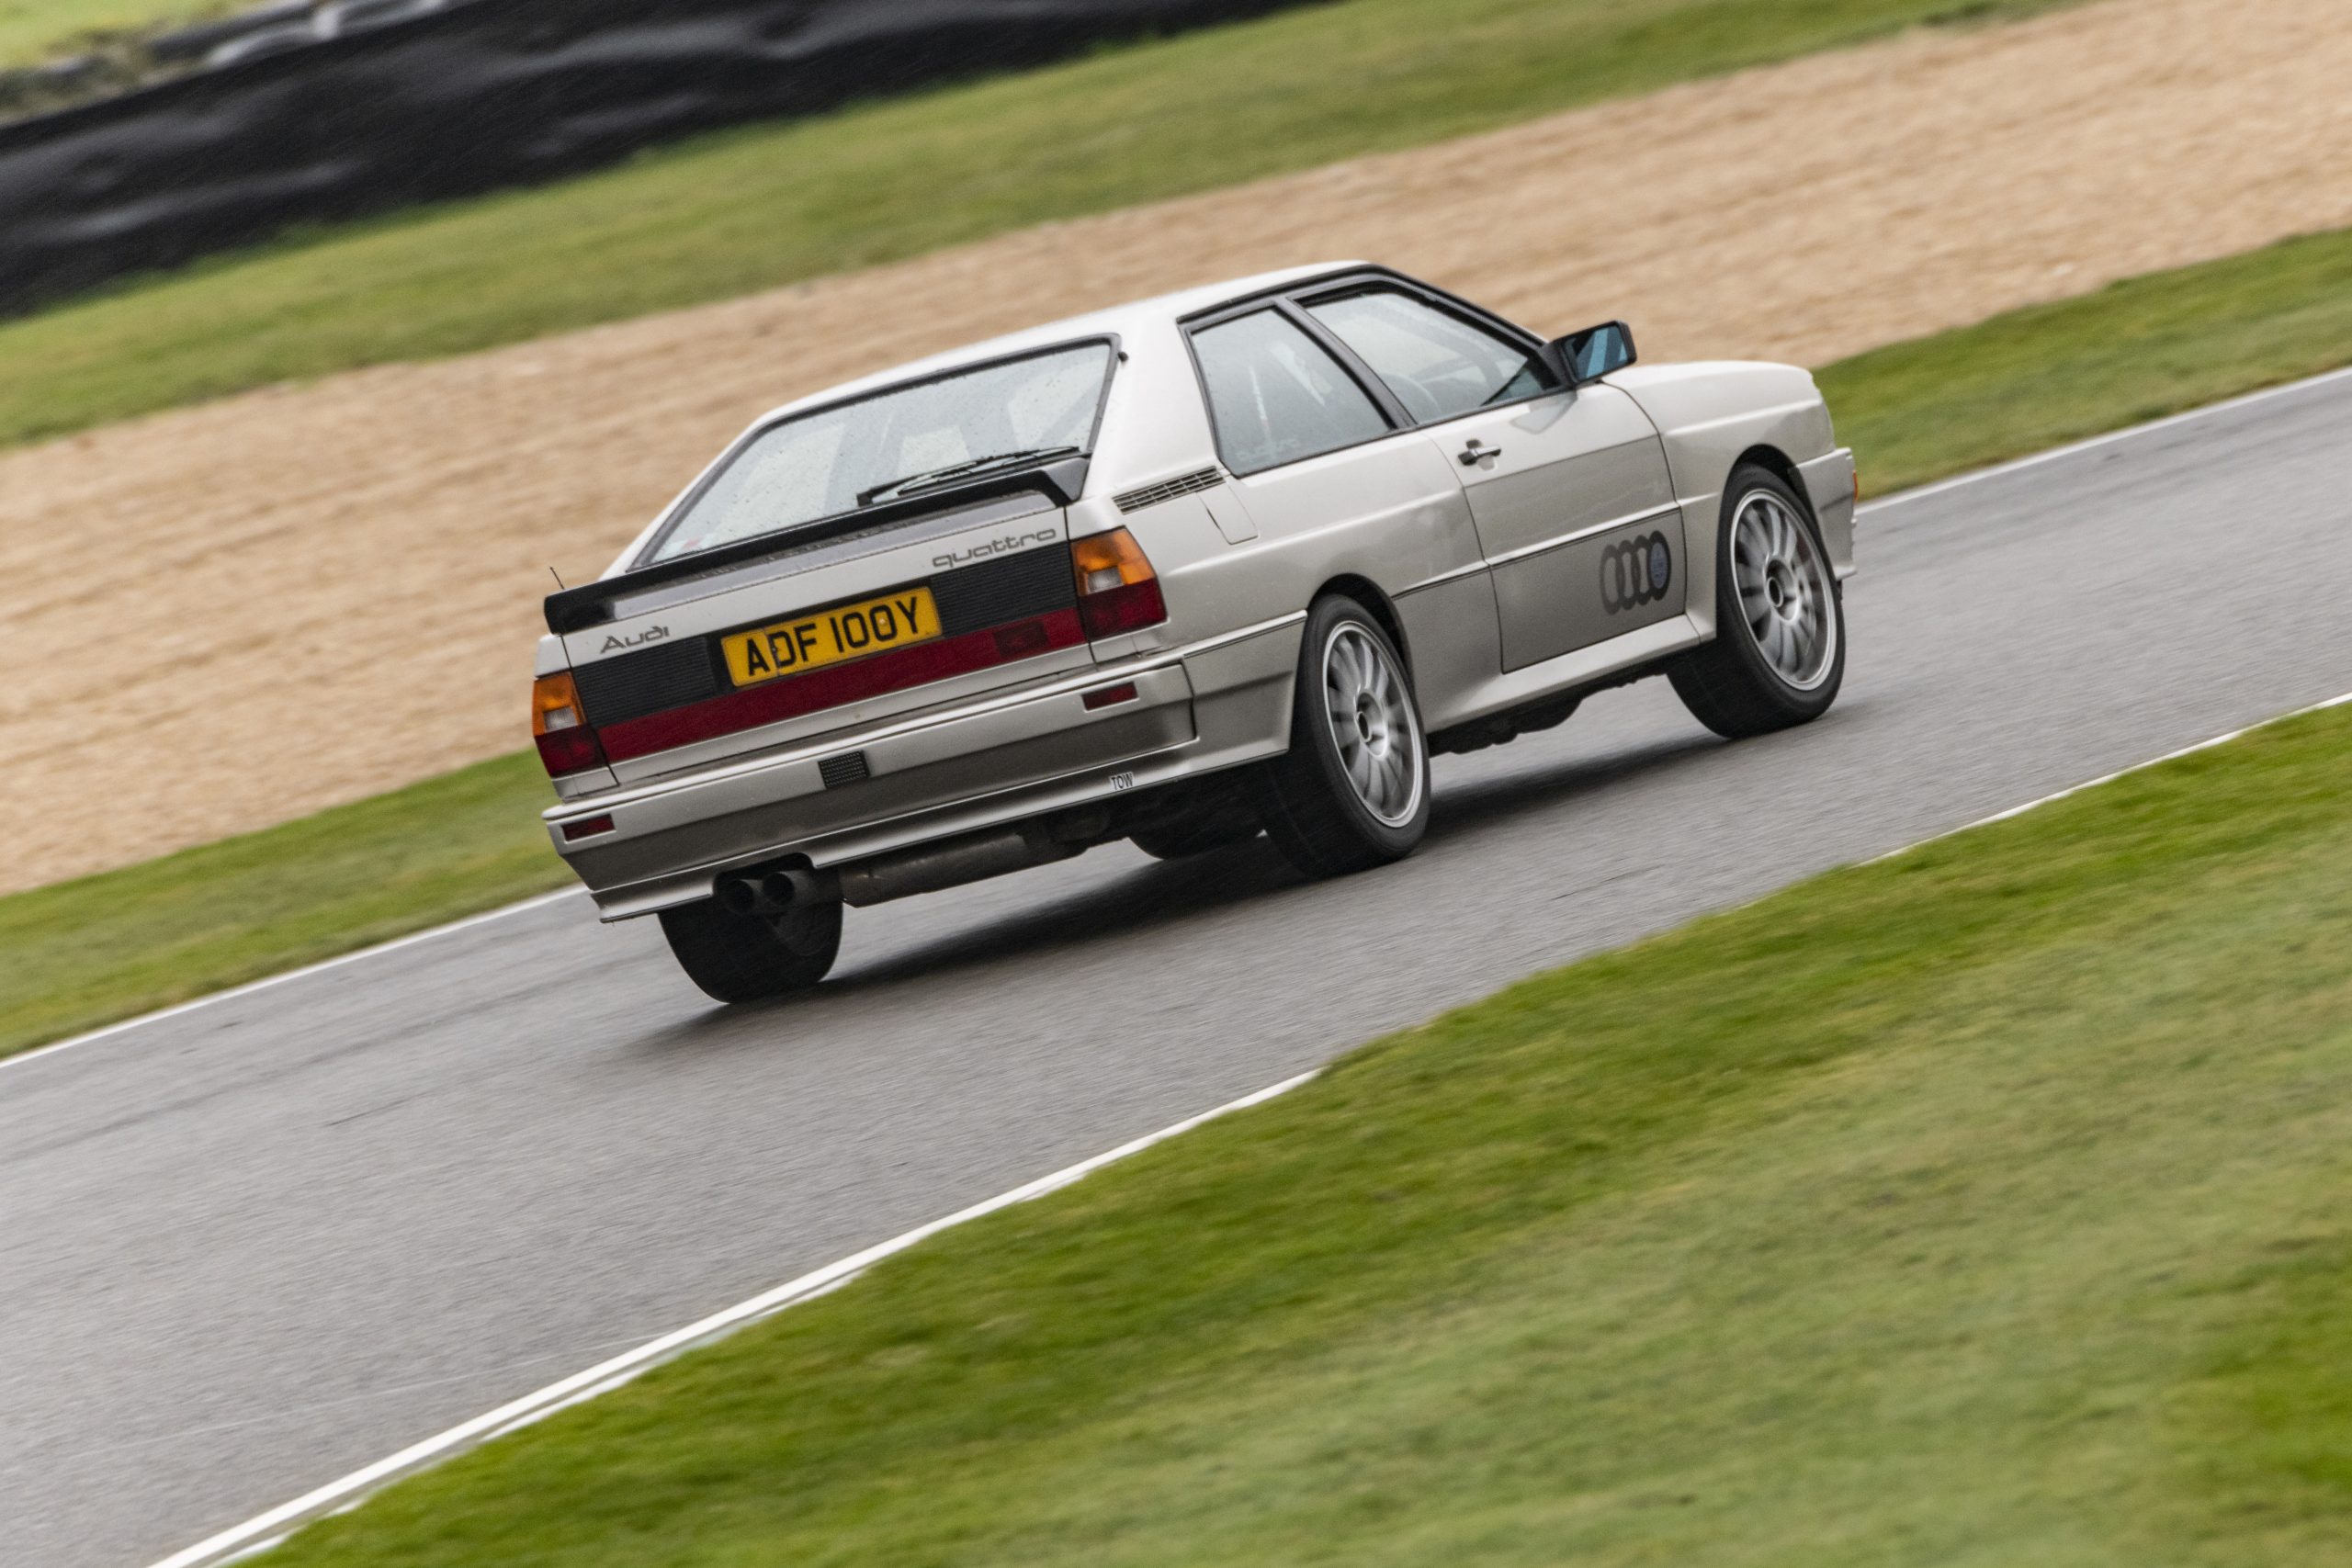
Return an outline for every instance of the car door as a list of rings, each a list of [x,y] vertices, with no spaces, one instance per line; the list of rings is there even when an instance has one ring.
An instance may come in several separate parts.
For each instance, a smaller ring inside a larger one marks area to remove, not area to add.
[[[1685,545],[1662,445],[1653,425],[1631,396],[1600,381],[1565,389],[1529,344],[1442,299],[1383,281],[1307,298],[1306,311],[1355,355],[1437,446],[1465,491],[1485,558],[1492,570],[1504,669],[1517,669],[1609,639],[1682,613]]]
[[[1254,584],[1300,606],[1319,584],[1343,573],[1365,577],[1392,595],[1404,625],[1424,715],[1442,716],[1456,694],[1499,668],[1498,628],[1478,537],[1465,493],[1446,462],[1288,301],[1261,299],[1187,326],[1219,453],[1259,536],[1247,566]]]

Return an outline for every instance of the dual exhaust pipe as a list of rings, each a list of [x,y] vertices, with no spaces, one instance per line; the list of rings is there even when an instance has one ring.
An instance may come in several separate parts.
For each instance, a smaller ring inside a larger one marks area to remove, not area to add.
[[[716,897],[723,908],[739,916],[777,917],[820,903],[837,900],[842,897],[837,877],[799,867],[789,867],[751,871],[721,877],[716,886]]]
[[[795,865],[752,868],[720,876],[715,889],[718,903],[734,914],[775,919],[826,902],[839,901],[861,908],[1075,857],[1108,829],[1108,815],[1095,813],[1051,824],[1030,822],[888,853],[849,866],[819,870]]]

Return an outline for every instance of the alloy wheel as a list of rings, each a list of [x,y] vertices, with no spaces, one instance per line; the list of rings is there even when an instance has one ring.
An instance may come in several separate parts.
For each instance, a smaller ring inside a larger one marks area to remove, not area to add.
[[[1781,681],[1795,690],[1811,690],[1826,679],[1834,660],[1837,633],[1829,577],[1810,529],[1774,492],[1759,490],[1744,498],[1735,513],[1730,550],[1734,584],[1747,629],[1757,649]]]
[[[1359,801],[1378,821],[1394,828],[1410,819],[1418,808],[1424,781],[1421,732],[1401,674],[1381,645],[1359,625],[1343,623],[1333,631],[1325,646],[1323,679],[1328,721],[1343,769]]]

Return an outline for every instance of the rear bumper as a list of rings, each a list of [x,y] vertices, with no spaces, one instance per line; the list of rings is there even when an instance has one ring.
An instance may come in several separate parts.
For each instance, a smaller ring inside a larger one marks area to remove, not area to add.
[[[1303,615],[1294,615],[1182,649],[1094,667],[1045,685],[915,718],[830,735],[805,746],[567,802],[544,814],[551,841],[590,890],[605,919],[626,919],[709,896],[720,873],[792,854],[824,868],[1274,755],[1287,745],[1291,685]],[[1090,710],[1085,695],[1132,682],[1135,698]],[[564,827],[610,816],[612,829],[572,841]]]

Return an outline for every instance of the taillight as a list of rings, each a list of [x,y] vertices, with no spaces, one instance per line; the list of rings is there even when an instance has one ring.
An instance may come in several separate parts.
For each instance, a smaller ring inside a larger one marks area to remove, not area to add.
[[[605,765],[605,759],[594,732],[587,724],[572,675],[569,671],[539,677],[534,683],[532,705],[532,729],[542,761],[550,776],[560,776]]]
[[[1080,620],[1089,637],[1094,639],[1158,624],[1168,618],[1164,601],[1153,569],[1131,534],[1125,527],[1072,541],[1070,548],[1077,582]]]

